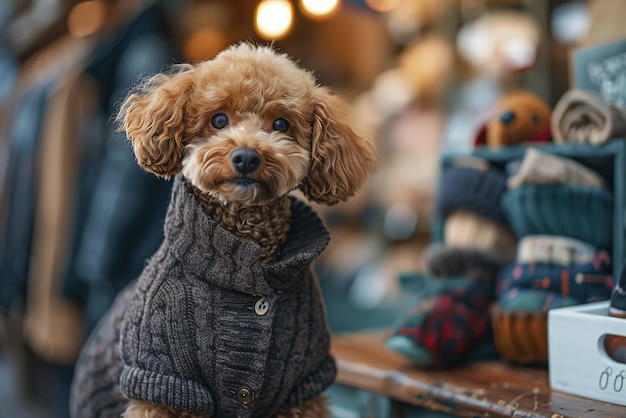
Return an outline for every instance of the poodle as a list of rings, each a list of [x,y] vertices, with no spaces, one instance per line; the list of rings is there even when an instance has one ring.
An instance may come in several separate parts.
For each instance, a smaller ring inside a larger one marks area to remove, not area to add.
[[[329,412],[323,392],[333,381],[337,370],[328,349],[330,340],[322,298],[310,263],[328,245],[328,231],[312,209],[290,192],[298,190],[310,201],[331,206],[350,197],[360,188],[376,160],[373,140],[359,135],[349,123],[349,105],[326,87],[317,86],[313,75],[272,47],[240,43],[227,48],[213,59],[195,64],[182,64],[145,80],[125,99],[116,118],[132,145],[139,166],[162,178],[174,178],[172,196],[164,226],[165,241],[149,261],[140,277],[123,290],[87,341],[77,363],[71,394],[72,416],[177,417],[329,417]]]

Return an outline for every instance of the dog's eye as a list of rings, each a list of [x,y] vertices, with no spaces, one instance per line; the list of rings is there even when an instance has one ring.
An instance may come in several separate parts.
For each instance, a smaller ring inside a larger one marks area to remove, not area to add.
[[[289,122],[283,118],[279,118],[274,121],[272,127],[274,130],[285,133],[289,128]]]
[[[217,129],[222,129],[227,126],[229,122],[228,118],[225,114],[221,113],[220,113],[213,116],[211,122],[212,126]]]

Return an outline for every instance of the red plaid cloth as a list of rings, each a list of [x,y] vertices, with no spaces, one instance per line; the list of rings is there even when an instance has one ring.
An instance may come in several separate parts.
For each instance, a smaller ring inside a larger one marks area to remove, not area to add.
[[[494,299],[493,290],[490,286],[486,286],[474,283],[468,283],[468,287],[461,289],[452,289],[421,303],[404,317],[402,323],[397,327],[396,334],[410,337],[416,346],[424,348],[431,354],[433,366],[440,369],[446,368],[462,362],[472,350],[493,339],[489,313],[489,308]]]

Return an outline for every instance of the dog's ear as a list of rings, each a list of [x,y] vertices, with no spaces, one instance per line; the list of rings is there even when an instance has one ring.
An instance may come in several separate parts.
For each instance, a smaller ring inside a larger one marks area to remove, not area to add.
[[[308,175],[303,181],[301,188],[306,197],[311,200],[322,204],[331,205],[347,199],[356,193],[366,179],[371,168],[376,159],[373,143],[370,139],[357,134],[350,124],[349,106],[346,102],[323,87],[317,87],[315,91],[316,101],[314,112],[312,135],[311,167]]]
[[[182,65],[177,67],[176,72],[169,74],[157,74],[147,80],[132,94],[124,101],[117,116],[120,131],[124,131],[131,142],[139,165],[148,171],[165,178],[169,178],[181,170],[183,153],[187,141],[185,109],[193,87],[194,75],[194,67],[190,65]]]

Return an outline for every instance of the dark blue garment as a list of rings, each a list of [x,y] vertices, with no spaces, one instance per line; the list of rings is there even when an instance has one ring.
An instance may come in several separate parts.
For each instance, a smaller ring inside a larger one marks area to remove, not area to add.
[[[22,95],[13,111],[13,117],[10,135],[10,155],[7,173],[7,205],[0,240],[0,308],[7,309],[15,302],[24,303],[29,270],[36,203],[38,144],[39,146],[42,121],[51,86],[55,83],[53,79],[46,79],[34,85]]]
[[[106,126],[104,147],[97,161],[83,166],[83,170],[98,170],[90,176],[81,177],[79,188],[82,192],[81,200],[78,204],[82,217],[77,218],[75,251],[69,263],[69,269],[64,282],[64,293],[82,301],[86,309],[86,320],[89,331],[106,311],[117,293],[140,274],[148,257],[156,250],[163,238],[163,223],[171,188],[169,183],[142,170],[137,164],[130,144],[123,133],[119,133],[111,120],[117,106],[140,77],[160,71],[174,60],[176,54],[165,26],[162,6],[157,2],[148,7],[126,26],[120,29],[116,35],[96,47],[91,63],[87,68],[87,73],[96,79],[100,87],[100,101],[103,118],[109,122]]]
[[[576,299],[580,304],[592,300],[605,300],[609,298],[613,283],[609,265],[593,262],[594,263],[573,264],[569,266],[542,263],[528,264],[512,264],[504,268],[501,272],[497,292],[502,293],[512,288],[529,289],[536,289],[553,292]]]

